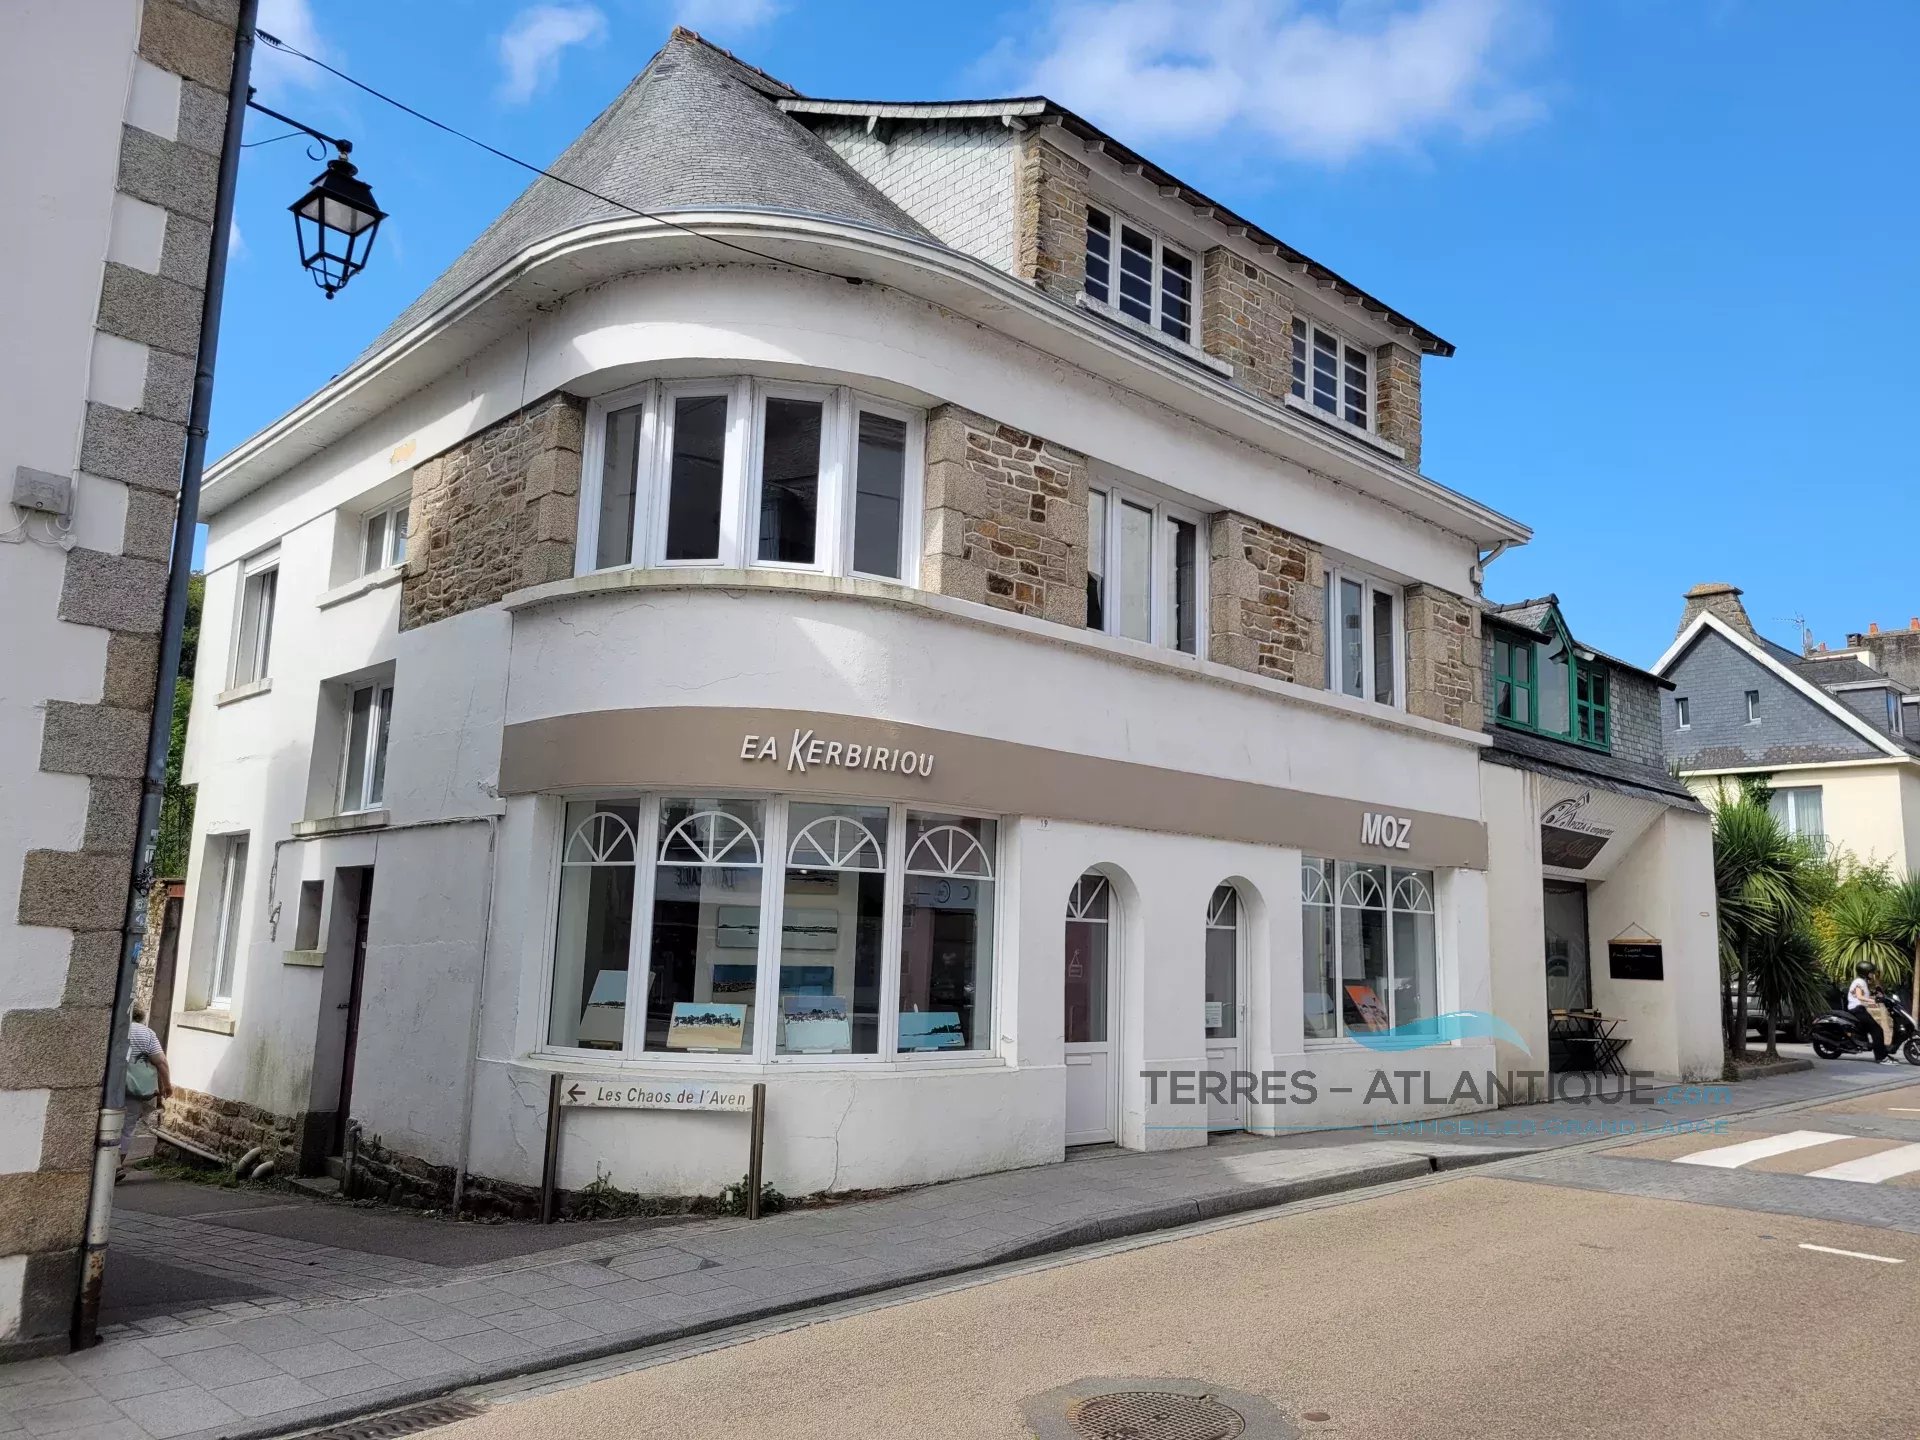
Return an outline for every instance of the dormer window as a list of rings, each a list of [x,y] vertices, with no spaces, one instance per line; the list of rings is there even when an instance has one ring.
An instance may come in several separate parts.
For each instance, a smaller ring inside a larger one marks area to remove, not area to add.
[[[1091,206],[1087,211],[1085,293],[1089,298],[1180,343],[1192,343],[1195,267],[1193,258],[1132,221]]]
[[[1610,671],[1602,660],[1582,658],[1556,615],[1539,632],[1523,635],[1495,629],[1491,641],[1493,711],[1496,722],[1503,727],[1526,730],[1610,753],[1612,740]],[[1691,720],[1686,698],[1676,701],[1678,728],[1687,729]]]
[[[1315,321],[1296,315],[1292,320],[1291,395],[1325,413],[1361,429],[1371,428],[1370,352]]]

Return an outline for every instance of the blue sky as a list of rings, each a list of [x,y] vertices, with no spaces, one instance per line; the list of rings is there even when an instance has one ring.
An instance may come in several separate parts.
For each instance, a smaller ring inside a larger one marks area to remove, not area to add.
[[[1689,583],[1733,580],[1760,628],[1791,644],[1799,615],[1822,641],[1920,613],[1920,580],[1910,559],[1920,515],[1907,358],[1920,309],[1910,267],[1920,208],[1911,179],[1917,125],[1902,101],[1920,45],[1920,5],[1872,0],[1822,10],[1771,0],[1347,0],[1222,0],[1202,12],[1173,0],[1040,0],[1028,5],[927,6],[811,0],[410,0],[263,0],[262,26],[411,104],[539,163],[551,160],[644,64],[677,19],[806,92],[832,96],[935,98],[1041,91],[1079,111],[1456,343],[1459,355],[1425,365],[1426,473],[1532,525],[1538,538],[1489,570],[1494,599],[1557,592],[1586,642],[1648,664],[1670,640]],[[286,207],[319,169],[291,138],[245,151],[213,420],[214,454],[270,422],[336,373],[523,187],[526,175],[287,58],[264,53],[254,77],[261,101],[353,140],[362,173],[390,214],[369,269],[329,304],[298,269]],[[285,129],[256,114],[250,141]]]

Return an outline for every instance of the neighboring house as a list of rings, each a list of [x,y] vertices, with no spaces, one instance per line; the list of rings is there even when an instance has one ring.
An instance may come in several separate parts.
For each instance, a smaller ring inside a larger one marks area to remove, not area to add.
[[[263,1142],[311,1171],[352,1158],[356,1187],[522,1207],[540,1180],[551,1076],[587,1072],[676,1095],[689,1083],[767,1083],[767,1178],[789,1193],[896,1186],[1061,1158],[1069,1145],[1197,1146],[1210,1128],[1359,1122],[1377,1058],[1355,1036],[1491,1003],[1479,583],[1481,560],[1529,532],[1419,472],[1421,365],[1452,350],[1428,330],[1044,98],[924,104],[812,100],[681,31],[554,165],[585,190],[537,181],[348,369],[209,473],[204,636],[185,771],[199,791],[172,1055],[179,1134],[227,1154]],[[710,1195],[744,1170],[745,1124],[735,1116],[566,1108],[559,1183]],[[1494,1052],[1478,1037],[1394,1058],[1449,1097],[1463,1075],[1482,1093]],[[1319,1093],[1248,1097],[1231,1072],[1306,1069]],[[1394,1120],[1472,1105],[1415,1098]]]
[[[1535,1061],[1577,1062],[1581,1057],[1550,1038],[1549,1012],[1592,1009],[1619,1023],[1623,1064],[1667,1077],[1716,1078],[1721,1064],[1711,824],[1704,808],[1665,767],[1659,715],[1665,680],[1578,642],[1553,595],[1487,608],[1482,625],[1490,746],[1483,754],[1482,787],[1489,832],[1493,986],[1497,1012],[1521,1033]]]
[[[1694,792],[1708,798],[1748,777],[1764,778],[1772,789],[1772,807],[1786,828],[1865,863],[1885,862],[1901,873],[1920,865],[1920,696],[1914,693],[1920,665],[1920,630],[1850,635],[1848,649],[1798,653],[1757,633],[1734,586],[1710,583],[1688,590],[1679,635],[1654,669],[1673,685],[1662,706],[1666,753]]]
[[[0,116],[13,141],[0,164],[12,213],[0,236],[5,341],[0,353],[0,601],[4,614],[5,681],[0,682],[0,1092],[0,1360],[66,1347],[74,1313],[134,842],[174,517],[181,472],[238,9],[233,0],[13,0],[0,7]]]

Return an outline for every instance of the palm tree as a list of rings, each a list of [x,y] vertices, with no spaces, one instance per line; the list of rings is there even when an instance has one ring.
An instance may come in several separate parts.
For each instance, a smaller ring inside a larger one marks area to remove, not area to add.
[[[1861,961],[1873,962],[1883,983],[1890,986],[1911,976],[1916,986],[1915,1004],[1920,1006],[1920,872],[1894,883],[1882,874],[1871,873],[1844,881],[1820,909],[1818,923],[1824,967],[1832,978],[1845,984]]]
[[[1722,794],[1714,806],[1714,860],[1723,976],[1734,983],[1733,1013],[1728,1016],[1728,1048],[1737,1058],[1745,1055],[1748,980],[1772,990],[1776,999],[1790,1002],[1807,992],[1797,973],[1815,962],[1816,950],[1801,933],[1809,923],[1812,899],[1820,887],[1816,857],[1808,843],[1787,835],[1765,804],[1763,792],[1743,789],[1738,795]],[[1769,1023],[1769,1055],[1776,1054]]]

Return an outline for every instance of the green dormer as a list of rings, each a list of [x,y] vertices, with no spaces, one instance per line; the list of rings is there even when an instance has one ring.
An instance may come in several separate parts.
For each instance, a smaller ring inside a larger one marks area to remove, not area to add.
[[[1604,655],[1578,644],[1567,627],[1554,596],[1513,605],[1492,607],[1486,617],[1491,653],[1491,714],[1496,724],[1608,752],[1612,749],[1610,663]]]

